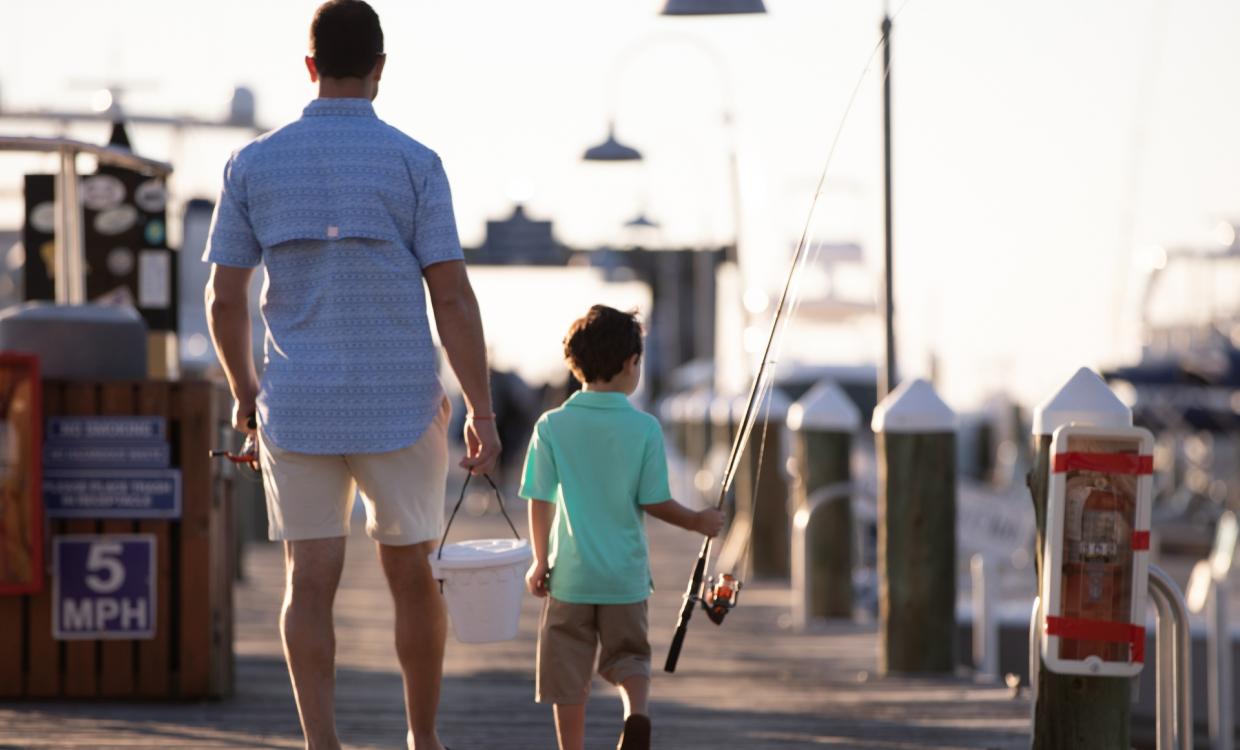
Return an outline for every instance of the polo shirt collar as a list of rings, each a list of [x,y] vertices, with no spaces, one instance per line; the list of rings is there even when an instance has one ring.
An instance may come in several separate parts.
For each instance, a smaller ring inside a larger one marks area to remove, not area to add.
[[[303,117],[322,116],[345,116],[376,117],[373,106],[370,100],[359,98],[316,98],[307,105],[303,111]]]
[[[622,409],[633,408],[626,394],[618,392],[578,391],[566,401],[566,406],[602,409]]]

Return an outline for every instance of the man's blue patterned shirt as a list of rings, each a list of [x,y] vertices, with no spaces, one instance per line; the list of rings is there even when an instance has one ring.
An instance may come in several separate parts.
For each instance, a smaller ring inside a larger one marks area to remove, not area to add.
[[[265,364],[258,401],[259,421],[270,439],[285,450],[315,454],[379,453],[399,449],[415,442],[430,423],[442,399],[435,348],[429,328],[421,269],[440,262],[463,260],[447,178],[436,153],[377,118],[369,100],[320,97],[309,104],[298,121],[264,135],[233,154],[227,165],[203,260],[220,265],[250,268],[266,264],[261,309],[266,328]]]

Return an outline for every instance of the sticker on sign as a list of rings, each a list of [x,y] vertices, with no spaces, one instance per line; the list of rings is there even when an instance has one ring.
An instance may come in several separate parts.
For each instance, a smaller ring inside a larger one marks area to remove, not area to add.
[[[150,534],[127,535],[63,535],[53,538],[53,636],[60,640],[118,639],[123,640],[155,638],[156,592],[154,577],[156,546],[155,536]]]

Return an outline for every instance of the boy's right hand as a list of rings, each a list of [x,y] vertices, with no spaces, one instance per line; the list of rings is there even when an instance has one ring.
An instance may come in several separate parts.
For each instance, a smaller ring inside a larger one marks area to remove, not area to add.
[[[535,560],[530,567],[525,577],[525,581],[527,589],[534,596],[542,598],[548,596],[548,581],[549,567],[547,563]]]
[[[696,531],[708,537],[714,537],[718,535],[722,529],[725,523],[725,515],[721,510],[714,508],[707,508],[697,512],[696,517]]]

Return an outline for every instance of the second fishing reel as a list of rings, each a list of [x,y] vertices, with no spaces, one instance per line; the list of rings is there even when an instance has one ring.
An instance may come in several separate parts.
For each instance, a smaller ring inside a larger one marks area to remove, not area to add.
[[[742,582],[730,574],[721,573],[704,582],[698,598],[709,619],[716,625],[721,625],[728,613],[736,606]]]

